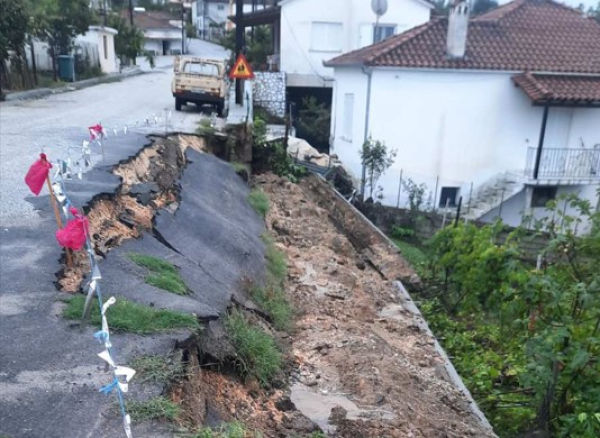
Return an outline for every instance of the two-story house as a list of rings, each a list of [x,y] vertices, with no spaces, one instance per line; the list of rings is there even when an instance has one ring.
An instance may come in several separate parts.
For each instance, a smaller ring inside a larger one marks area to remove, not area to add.
[[[597,205],[600,185],[600,24],[581,12],[550,0],[515,0],[510,3],[471,19],[468,3],[461,2],[451,8],[449,18],[439,18],[379,43],[334,58],[325,64],[334,70],[335,83],[332,130],[333,150],[359,179],[363,174],[359,151],[368,137],[382,141],[399,152],[392,167],[381,179],[384,203],[406,205],[408,191],[399,192],[401,177],[428,186],[435,207],[455,206],[462,196],[464,209],[471,218],[492,220],[500,215],[510,225],[520,225],[523,215],[544,216],[546,202],[562,193],[575,192]]]

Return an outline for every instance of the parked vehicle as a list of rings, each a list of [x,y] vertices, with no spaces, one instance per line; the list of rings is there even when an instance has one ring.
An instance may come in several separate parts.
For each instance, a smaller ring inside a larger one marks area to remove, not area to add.
[[[219,60],[191,57],[184,57],[176,56],[174,66],[174,77],[172,83],[172,92],[175,99],[175,109],[180,112],[182,105],[189,103],[195,103],[199,108],[203,105],[213,105],[221,117],[225,116],[227,103],[229,92],[229,80],[227,76],[227,65],[225,60]]]

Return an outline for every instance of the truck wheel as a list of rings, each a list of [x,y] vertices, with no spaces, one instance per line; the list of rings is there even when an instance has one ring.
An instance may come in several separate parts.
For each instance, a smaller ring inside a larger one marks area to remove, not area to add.
[[[175,98],[175,107],[176,111],[181,111],[182,104],[183,104],[181,99],[177,98]]]

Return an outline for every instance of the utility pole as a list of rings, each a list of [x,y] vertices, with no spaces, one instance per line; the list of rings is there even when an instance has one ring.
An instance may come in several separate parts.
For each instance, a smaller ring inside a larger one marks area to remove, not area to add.
[[[133,29],[134,26],[134,22],[133,7],[133,0],[129,0],[128,3],[128,9],[129,13],[130,25]]]
[[[181,0],[181,11],[182,17],[181,15],[182,25],[182,42],[181,55],[184,55],[185,51],[185,13],[184,0]]]
[[[236,60],[243,51],[245,39],[245,29],[243,23],[243,14],[244,0],[236,0]],[[235,89],[236,95],[236,104],[240,105],[243,104],[243,80],[239,79],[236,79],[236,85]]]

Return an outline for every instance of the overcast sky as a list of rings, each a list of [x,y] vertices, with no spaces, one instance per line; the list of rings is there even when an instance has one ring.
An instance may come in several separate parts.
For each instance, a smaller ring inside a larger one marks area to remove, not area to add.
[[[563,3],[567,5],[572,7],[576,7],[580,4],[584,4],[586,11],[590,6],[594,6],[598,4],[598,0],[556,0],[560,3]],[[499,4],[504,4],[509,2],[511,0],[499,0]]]

